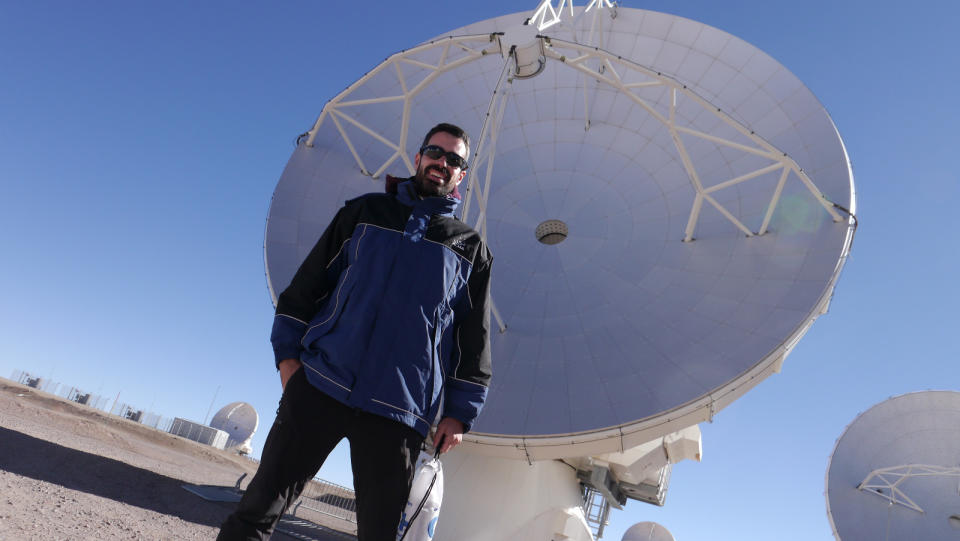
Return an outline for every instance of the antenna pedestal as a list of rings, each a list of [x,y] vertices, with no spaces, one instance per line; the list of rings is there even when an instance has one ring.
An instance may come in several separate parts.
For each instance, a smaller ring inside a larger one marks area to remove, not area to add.
[[[435,541],[511,541],[519,539],[527,541],[593,541],[593,531],[602,534],[610,507],[620,508],[630,499],[663,506],[672,464],[685,460],[701,460],[701,433],[695,425],[620,452],[555,460],[532,461],[480,455],[462,447],[442,458],[444,469],[444,498]]]
[[[530,464],[526,461],[478,456],[459,449],[442,457],[444,469],[444,497],[439,521],[437,525],[435,541],[514,541],[520,539],[528,541],[594,541],[593,536],[581,508],[582,495],[575,469],[559,461],[541,461]]]

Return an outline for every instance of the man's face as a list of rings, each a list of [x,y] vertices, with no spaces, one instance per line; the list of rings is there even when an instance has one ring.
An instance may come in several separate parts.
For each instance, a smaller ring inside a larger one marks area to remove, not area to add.
[[[466,171],[448,164],[445,157],[441,156],[437,159],[432,159],[419,153],[415,157],[416,174],[414,180],[417,191],[422,197],[437,196],[445,196],[451,193],[464,177]],[[449,152],[453,152],[462,157],[467,157],[467,149],[463,140],[445,132],[438,132],[429,139],[427,146],[432,145],[438,146]]]

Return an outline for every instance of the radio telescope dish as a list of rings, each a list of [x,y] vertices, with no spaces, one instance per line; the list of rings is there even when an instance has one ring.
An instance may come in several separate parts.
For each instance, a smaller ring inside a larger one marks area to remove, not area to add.
[[[843,143],[824,107],[793,74],[757,48],[723,31],[684,18],[643,10],[620,7],[564,10],[558,25],[535,19],[539,33],[522,26],[529,13],[507,15],[472,24],[392,56],[327,103],[310,131],[301,138],[274,192],[265,235],[265,261],[270,291],[275,301],[339,207],[350,197],[383,189],[383,175],[408,176],[423,134],[440,121],[456,123],[472,134],[471,167],[459,190],[465,195],[461,218],[484,234],[494,256],[492,302],[494,377],[483,413],[466,440],[475,452],[530,460],[620,451],[706,420],[775,371],[817,317],[825,312],[853,238],[855,201],[852,175]]]
[[[960,391],[924,391],[897,396],[880,403],[861,414],[846,428],[838,440],[829,461],[826,477],[826,500],[828,516],[836,539],[842,541],[889,539],[954,539],[960,536],[960,413]]]
[[[242,454],[249,454],[252,450],[250,442],[258,426],[258,414],[251,404],[243,402],[234,402],[225,406],[216,413],[210,423],[211,427],[225,431],[228,435],[227,448],[235,448]]]
[[[624,534],[621,541],[675,541],[674,537],[666,528],[659,524],[654,522],[640,522],[630,527]]]

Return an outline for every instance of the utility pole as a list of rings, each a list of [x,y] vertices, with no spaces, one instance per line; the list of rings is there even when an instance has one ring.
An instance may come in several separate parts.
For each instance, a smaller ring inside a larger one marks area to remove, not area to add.
[[[204,418],[203,424],[206,425],[207,423],[207,418],[209,417],[210,411],[211,410],[216,399],[218,392],[219,394],[220,385],[218,385],[218,386],[209,407],[207,412]]]

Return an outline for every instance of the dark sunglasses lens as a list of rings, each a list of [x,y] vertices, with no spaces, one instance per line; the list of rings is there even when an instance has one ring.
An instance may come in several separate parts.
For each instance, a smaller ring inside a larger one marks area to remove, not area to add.
[[[423,154],[427,156],[428,158],[433,159],[438,159],[444,155],[445,151],[438,147],[428,147],[423,150]]]
[[[446,158],[447,162],[454,167],[462,169],[465,168],[465,161],[460,156],[453,153],[447,153]]]
[[[431,159],[439,159],[444,156],[448,164],[456,168],[462,168],[464,165],[464,160],[458,155],[452,152],[446,152],[443,148],[432,146],[424,148],[422,152],[426,156]]]

